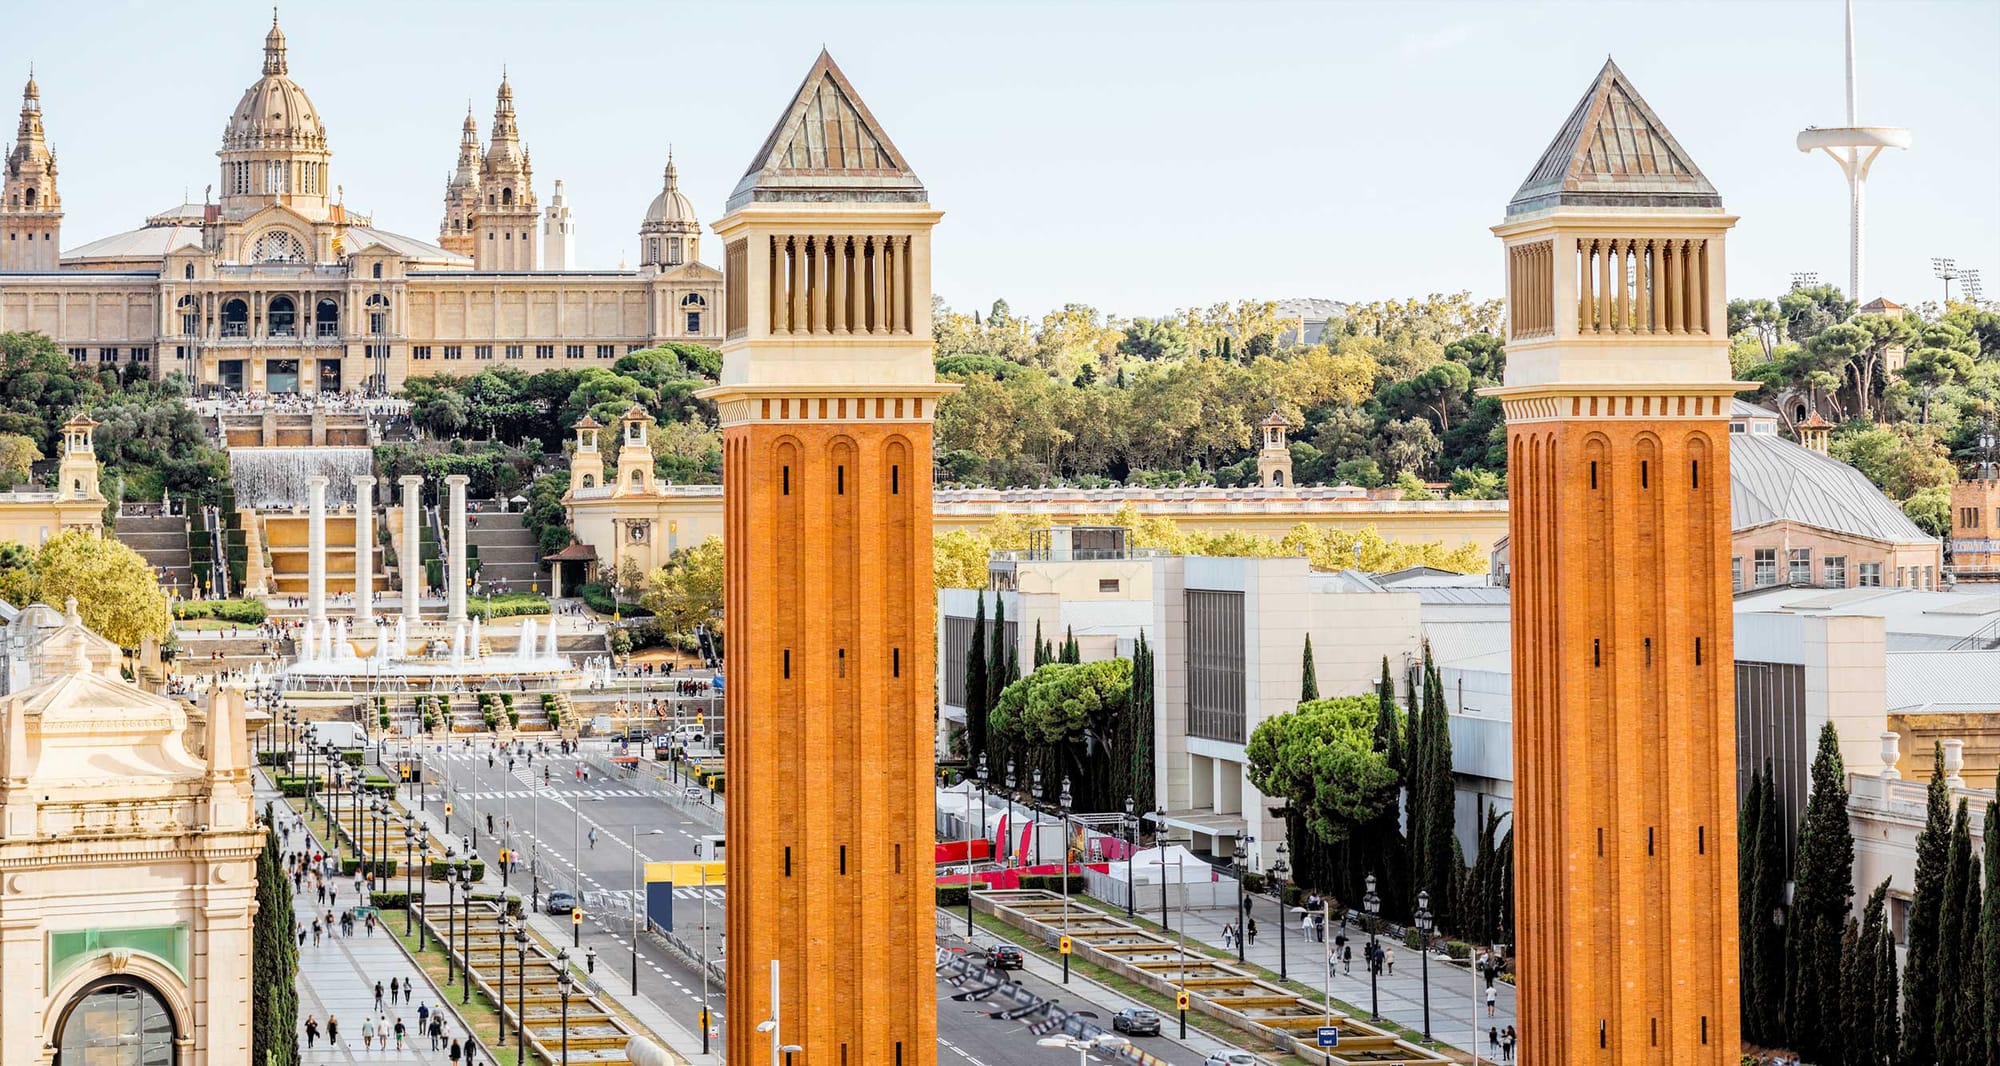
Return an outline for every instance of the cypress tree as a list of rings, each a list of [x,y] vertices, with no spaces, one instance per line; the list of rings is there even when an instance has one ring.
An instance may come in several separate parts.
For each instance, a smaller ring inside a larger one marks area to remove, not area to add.
[[[1838,1000],[1837,1008],[1829,1021],[1837,1029],[1826,1037],[1825,1043],[1834,1050],[1829,1061],[1847,1066],[1859,1066],[1858,1050],[1849,1038],[1857,1025],[1857,1018],[1849,1010],[1866,995],[1865,985],[1872,983],[1872,967],[1861,966],[1861,933],[1859,924],[1851,914],[1845,919],[1838,947],[1839,957],[1835,978]],[[1861,976],[1865,969],[1868,978]]]
[[[1917,837],[1912,901],[1909,908],[1901,1022],[1901,1061],[1912,1066],[1926,1066],[1936,1061],[1935,1033],[1937,1020],[1939,925],[1950,846],[1949,797],[1944,781],[1942,744],[1934,745],[1933,771],[1927,794],[1926,824]]]
[[[1986,969],[1983,956],[1981,866],[1980,859],[1972,856],[1969,831],[1965,839],[1969,867],[1963,909],[1963,923],[1961,933],[1961,973],[1957,988],[1959,1054],[1964,1061],[1976,1063],[1991,1053],[1994,1034],[1984,1026],[1990,1002],[2000,991],[2000,978]]]
[[[1787,1028],[1794,1046],[1814,1057],[1831,1061],[1839,1056],[1841,939],[1851,909],[1853,844],[1847,810],[1847,790],[1836,730],[1830,721],[1822,729],[1812,769],[1812,784],[1800,835],[1794,907],[1788,923],[1790,961]]]
[[[988,682],[986,704],[988,709],[998,705],[1001,692],[1008,682],[1007,670],[1010,654],[1017,655],[1012,642],[1006,639],[1005,609],[1004,600],[996,594],[996,600],[987,659]]]
[[[1939,1063],[1972,1063],[1975,1055],[1984,1057],[1984,1035],[1964,1028],[1967,1019],[1961,1004],[1968,986],[1972,984],[1966,948],[1974,939],[1967,935],[1973,919],[1968,907],[1977,905],[1969,827],[1969,808],[1966,800],[1961,798],[1956,808],[1949,839],[1949,849],[1939,917],[1936,962],[1938,997],[1934,1019],[1934,1055]]]
[[[1302,662],[1302,677],[1300,701],[1302,703],[1319,699],[1311,636],[1306,634]]]
[[[1423,789],[1425,793],[1423,833],[1414,844],[1425,852],[1423,860],[1425,877],[1416,887],[1430,890],[1433,910],[1441,927],[1457,928],[1452,889],[1464,864],[1458,855],[1455,828],[1455,781],[1452,770],[1452,754],[1442,684],[1434,662],[1426,662],[1426,693]]]
[[[1402,752],[1403,746],[1388,658],[1384,656],[1382,662],[1382,674],[1378,689],[1379,711],[1375,735],[1375,750],[1386,753],[1390,768],[1400,777],[1404,770]]]
[[[1427,643],[1423,650],[1422,689],[1411,694],[1405,753],[1405,804],[1407,811],[1405,822],[1408,845],[1408,883],[1411,894],[1427,885],[1428,849],[1424,846],[1427,838],[1429,792],[1426,777],[1429,765],[1424,753],[1429,735],[1425,723],[1429,705],[1429,651]]]
[[[982,590],[978,596],[977,607],[966,658],[964,706],[966,719],[968,765],[976,768],[981,754],[988,754],[988,714],[990,707],[988,700],[989,685],[986,643],[985,598]]]
[[[1042,632],[1041,622],[1038,618],[1036,622],[1033,640],[1034,656],[1033,660],[1035,669],[1047,664],[1049,660]]]
[[[2000,801],[1989,801],[1985,809],[1984,826],[1984,888],[1980,935],[1982,967],[1985,984],[1983,1031],[1986,1037],[1986,1059],[1988,1066],[2000,1066]]]
[[[1752,1040],[1762,1042],[1764,1037],[1756,977],[1760,928],[1769,918],[1758,913],[1758,876],[1757,865],[1764,799],[1763,775],[1761,770],[1754,773],[1739,814],[1739,971],[1741,1015],[1744,1035]]]
[[[1133,678],[1130,702],[1133,726],[1133,741],[1130,753],[1131,764],[1130,769],[1131,793],[1137,811],[1151,810],[1155,799],[1153,774],[1154,760],[1153,746],[1155,702],[1153,693],[1154,679],[1154,656],[1142,631],[1137,638],[1133,658]]]
[[[271,826],[272,807],[267,803],[265,814],[267,838],[257,864],[257,890],[258,910],[253,926],[252,1062],[261,1066],[297,1066],[297,950],[294,936],[291,884],[284,871],[276,832]]]
[[[1895,935],[1885,912],[1881,917],[1879,933],[1874,943],[1876,976],[1874,984],[1877,999],[1870,1009],[1874,1020],[1872,1046],[1871,1066],[1891,1066],[1896,1060],[1900,1039],[1900,1027],[1897,1013],[1899,994]],[[1889,882],[1886,878],[1874,895],[1884,899],[1886,912],[1886,892]]]
[[[1077,664],[1081,662],[1080,653],[1080,647],[1075,640],[1072,628],[1066,628],[1065,639],[1060,656],[1059,661],[1064,663]]]
[[[1753,894],[1741,905],[1752,912],[1753,941],[1752,996],[1755,1003],[1756,1035],[1762,1042],[1775,1045],[1784,1043],[1782,1010],[1785,987],[1785,929],[1777,919],[1784,907],[1783,885],[1790,875],[1787,859],[1783,809],[1777,795],[1774,770],[1768,757],[1754,787],[1761,793]]]

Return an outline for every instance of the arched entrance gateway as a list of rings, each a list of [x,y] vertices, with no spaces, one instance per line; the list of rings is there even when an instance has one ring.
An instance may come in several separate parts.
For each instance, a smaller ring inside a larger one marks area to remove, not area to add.
[[[178,1066],[176,1042],[178,1034],[173,1015],[162,996],[148,981],[129,975],[104,976],[83,988],[64,1006],[55,1026],[53,1066]]]

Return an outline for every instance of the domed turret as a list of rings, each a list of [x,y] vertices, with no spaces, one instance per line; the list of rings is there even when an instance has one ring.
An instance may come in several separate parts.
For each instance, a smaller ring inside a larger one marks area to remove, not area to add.
[[[26,83],[15,143],[0,165],[0,227],[6,230],[10,239],[0,244],[0,272],[56,270],[59,263],[59,234],[61,203],[57,187],[57,167],[55,155],[46,143],[38,85],[31,71]]]
[[[535,271],[540,260],[538,249],[539,208],[532,187],[532,165],[519,139],[512,86],[503,71],[490,137],[480,166],[478,208],[474,223],[474,268],[484,271]]]
[[[697,260],[700,222],[690,199],[679,191],[677,169],[670,152],[663,178],[663,188],[649,206],[639,231],[639,246],[641,250],[641,266],[665,268]]]
[[[313,218],[325,217],[327,210],[329,148],[320,116],[302,88],[288,76],[286,39],[275,18],[265,40],[262,77],[245,91],[227,125],[220,152],[223,213],[240,217],[273,202],[282,202]]]

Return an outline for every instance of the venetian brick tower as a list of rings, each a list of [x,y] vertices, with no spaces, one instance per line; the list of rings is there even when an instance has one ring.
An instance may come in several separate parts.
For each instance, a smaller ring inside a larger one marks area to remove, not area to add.
[[[770,963],[780,962],[782,1040],[802,1047],[794,1066],[931,1066],[937,1057],[933,940],[932,719],[934,612],[931,566],[932,422],[940,395],[931,360],[929,233],[942,214],[828,54],[823,52],[732,195],[715,230],[725,248],[727,304],[722,383],[702,394],[717,401],[724,433],[729,661],[728,712],[728,1062],[766,1062],[770,1041],[755,1025],[771,1015]]]
[[[1724,315],[1724,235],[1733,223],[1718,194],[1617,67],[1608,61],[1508,207],[1502,226],[1509,280],[1509,336],[1503,400],[1509,431],[1519,1005],[1524,1061],[1539,1066],[1613,1063],[1734,1064],[1740,1057],[1727,413],[1734,393]]]

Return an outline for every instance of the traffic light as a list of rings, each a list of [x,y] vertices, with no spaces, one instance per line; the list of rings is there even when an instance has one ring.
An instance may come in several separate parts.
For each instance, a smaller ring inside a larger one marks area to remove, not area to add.
[[[572,908],[571,913],[573,925],[581,925],[583,921],[583,915],[580,908]]]

